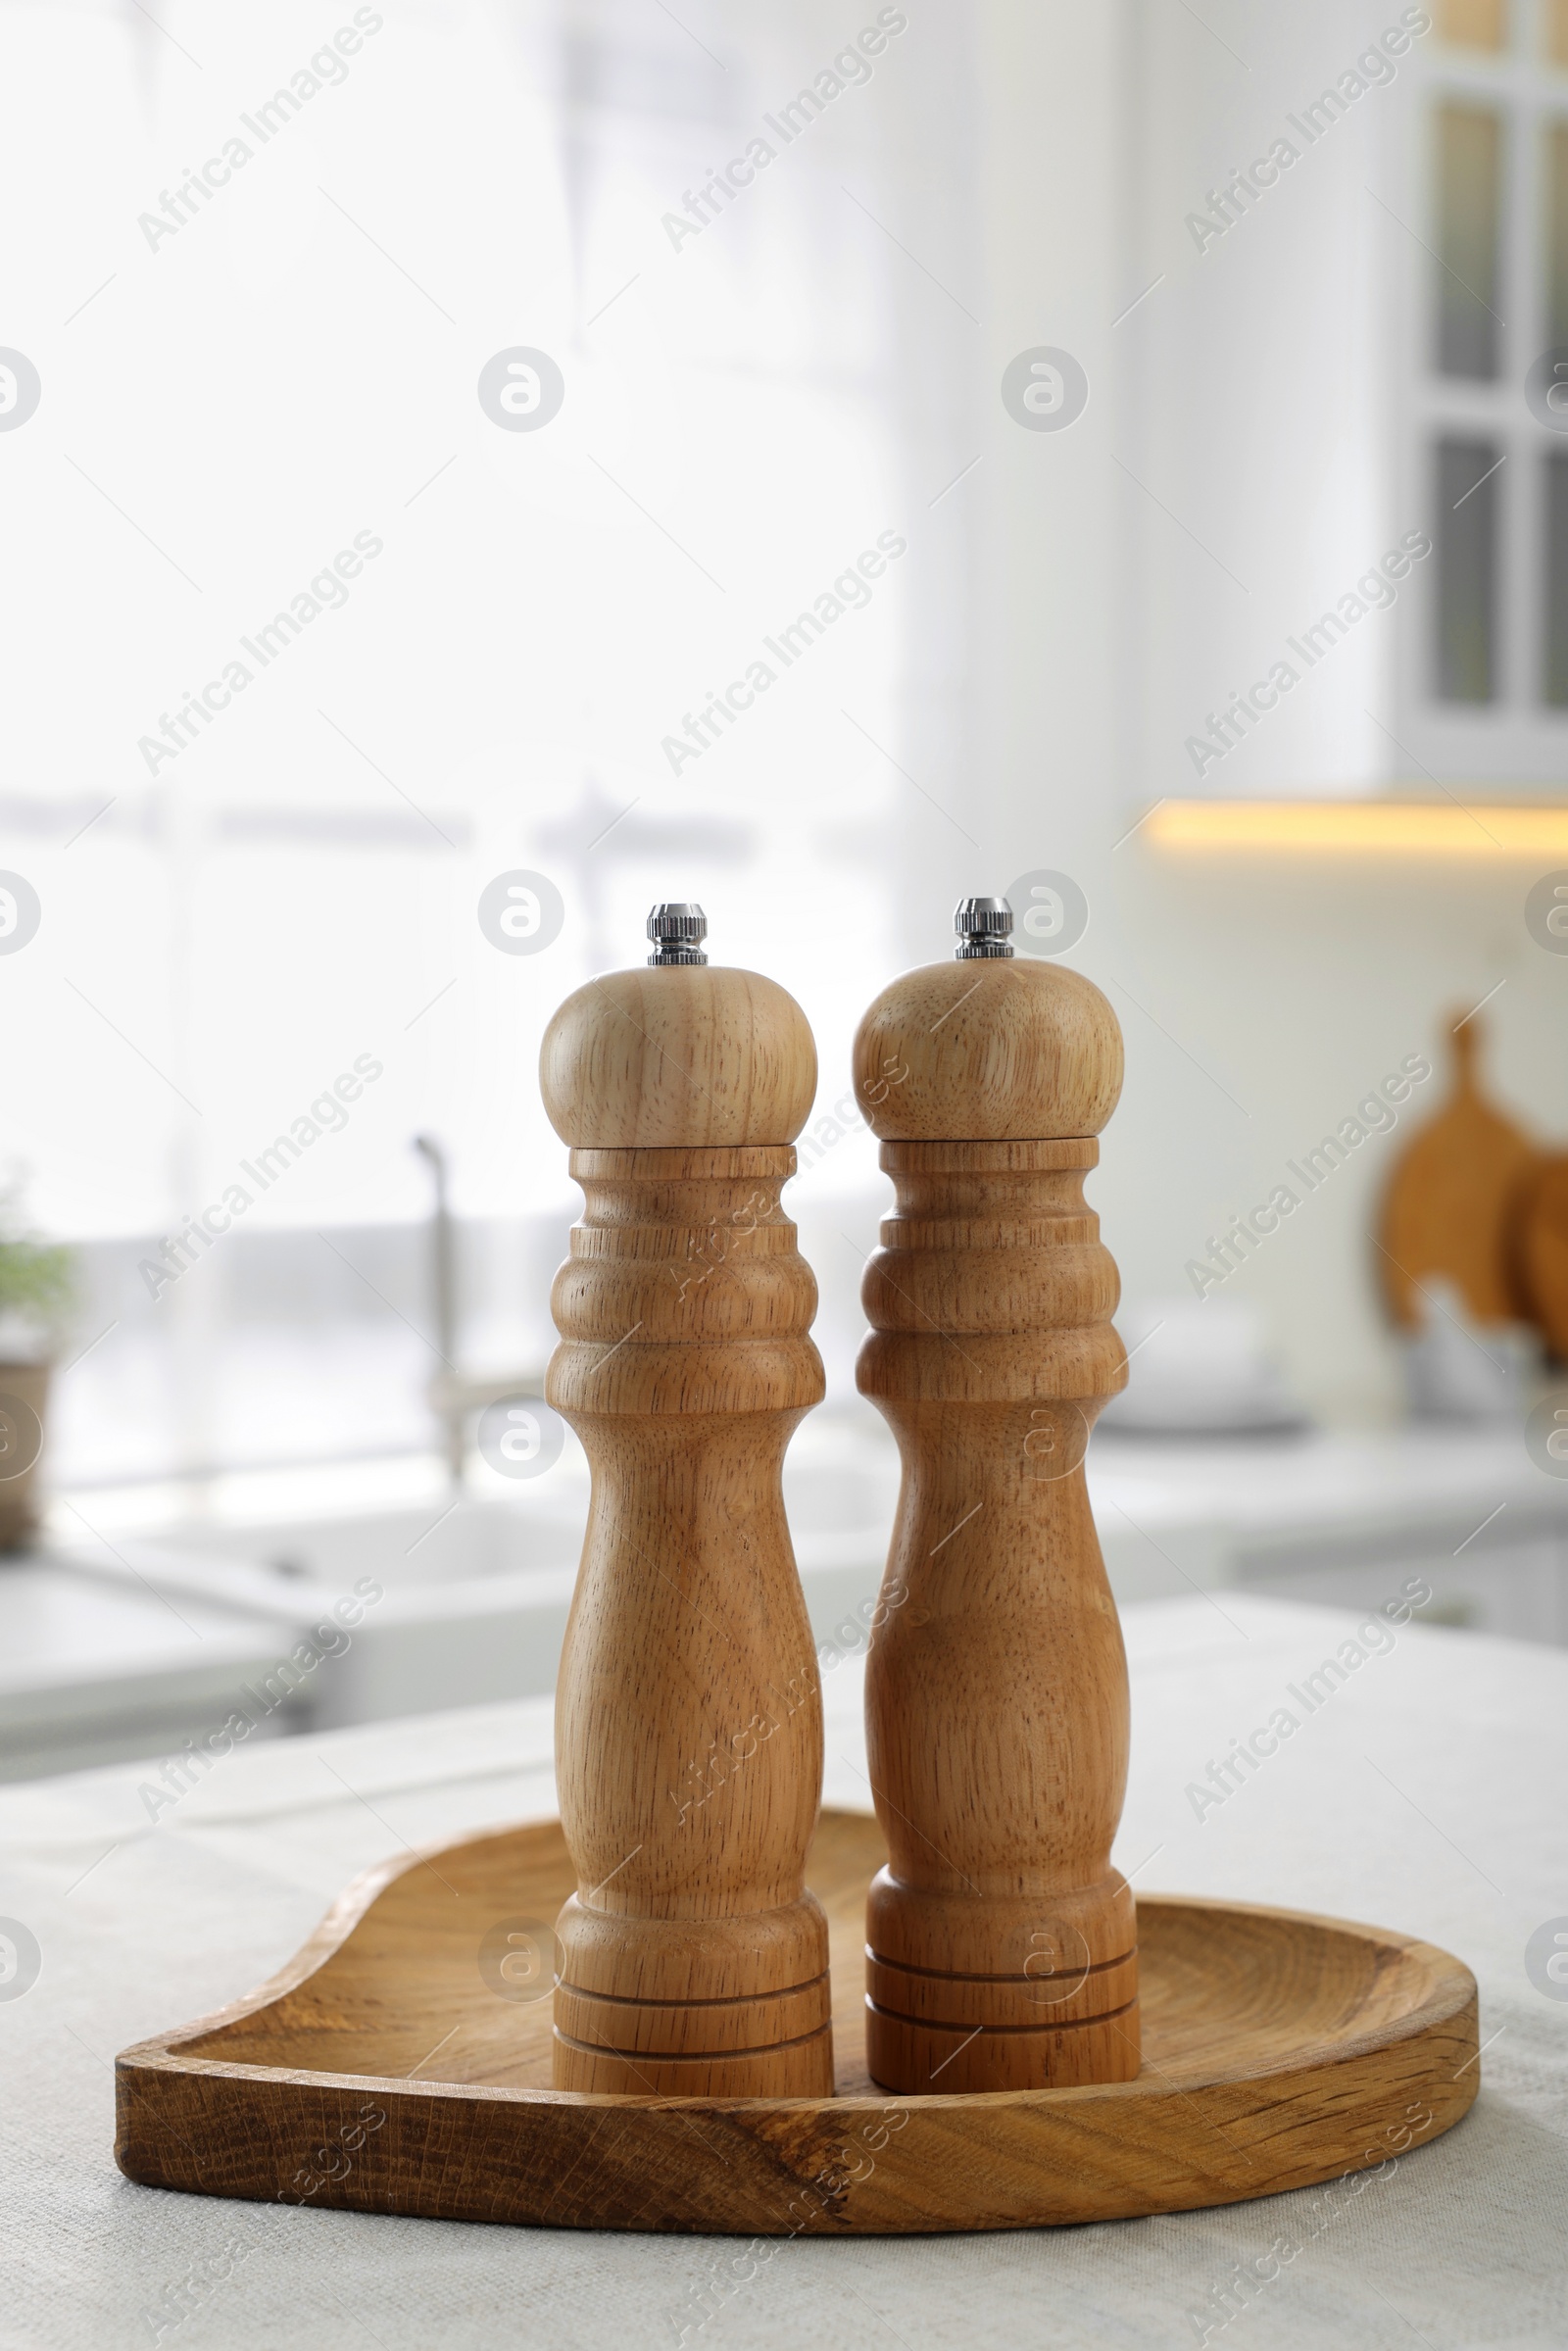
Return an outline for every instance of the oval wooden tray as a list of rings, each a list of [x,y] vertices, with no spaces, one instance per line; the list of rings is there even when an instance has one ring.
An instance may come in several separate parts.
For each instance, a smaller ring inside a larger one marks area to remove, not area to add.
[[[898,2098],[879,2090],[863,2070],[864,1887],[886,1855],[873,1818],[830,1811],[822,1816],[808,1878],[831,1917],[838,2095],[792,2101],[617,2098],[550,2089],[551,1998],[497,1993],[495,1951],[518,1922],[551,1922],[575,1880],[557,1823],[477,1837],[366,1873],[349,1888],[296,1958],[259,1990],[211,2017],[124,2051],[117,2061],[118,2163],[132,2180],[196,2192],[466,2221],[759,2235],[960,2230],[1075,2223],[1223,2204],[1317,2182],[1385,2162],[1451,2127],[1478,2089],[1476,1987],[1468,1969],[1437,1947],[1374,1929],[1282,1911],[1148,1895],[1139,1900],[1145,2066],[1133,2083],[1051,2091]]]

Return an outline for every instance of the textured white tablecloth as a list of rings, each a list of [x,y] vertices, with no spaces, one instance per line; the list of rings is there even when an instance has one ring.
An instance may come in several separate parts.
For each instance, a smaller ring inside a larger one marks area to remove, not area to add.
[[[551,1810],[549,1704],[531,1700],[239,1751],[152,1828],[131,1766],[0,1789],[0,1914],[24,1921],[42,1947],[42,1973],[25,1996],[0,2005],[0,2341],[23,2346],[612,2346],[768,2347],[1176,2346],[1197,2343],[1221,2313],[1212,2290],[1288,2235],[1302,2249],[1210,2343],[1441,2350],[1568,2344],[1568,2008],[1532,1987],[1523,1959],[1532,1931],[1568,1910],[1568,1655],[1414,1625],[1353,1674],[1247,1786],[1199,1821],[1185,1790],[1233,1739],[1259,1726],[1350,1629],[1337,1614],[1229,1594],[1128,1610],[1135,1727],[1131,1783],[1117,1857],[1141,1887],[1221,1894],[1357,1917],[1425,1935],[1463,1956],[1482,1983],[1483,2092],[1465,2123],[1375,2182],[1315,2237],[1306,2193],[1194,2215],[1060,2230],[921,2239],[783,2242],[749,2283],[734,2278],[740,2242],[514,2229],[241,2205],[134,2186],[112,2164],[114,2052],[229,2000],[278,1967],[355,1871],[401,1848]],[[866,1804],[857,1660],[826,1676],[829,1801]]]

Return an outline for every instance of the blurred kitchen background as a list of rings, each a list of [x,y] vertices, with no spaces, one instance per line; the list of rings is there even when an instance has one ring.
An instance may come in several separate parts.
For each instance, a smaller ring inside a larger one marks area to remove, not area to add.
[[[577,1200],[536,1097],[536,1048],[549,1011],[592,971],[640,960],[653,900],[700,900],[712,953],[786,983],[816,1029],[823,1082],[790,1199],[819,1283],[829,1396],[791,1454],[792,1523],[819,1639],[862,1643],[897,1488],[886,1432],[854,1391],[859,1268],[886,1195],[848,1071],[858,1014],[894,970],[947,955],[957,896],[1015,891],[1023,952],[1059,953],[1107,990],[1127,1036],[1127,1084],[1091,1193],[1121,1269],[1133,1383],[1089,1456],[1103,1549],[1122,1599],[1239,1586],[1372,1606],[1425,1576],[1428,1620],[1568,1642],[1568,1445],[1554,1418],[1567,1263],[1568,389],[1568,9],[1563,0],[924,0],[854,10],[816,0],[417,0],[230,13],[182,0],[0,0],[0,170],[14,239],[1,313],[0,1034],[3,1038],[0,1453],[13,1547],[0,1558],[0,1777],[174,1751],[290,1655],[357,1581],[378,1587],[347,1647],[280,1678],[270,1731],[415,1713],[551,1688],[588,1492],[580,1448],[534,1399],[552,1340],[547,1298]],[[555,362],[564,397],[543,425],[478,390],[487,362],[520,350]],[[1453,1097],[1455,1019],[1479,1090],[1410,1173],[1409,1266],[1389,1251],[1401,1155]],[[701,715],[760,660],[775,681],[725,727]],[[863,596],[834,585],[878,544],[887,560]],[[1236,1232],[1283,1185],[1299,1205]]]

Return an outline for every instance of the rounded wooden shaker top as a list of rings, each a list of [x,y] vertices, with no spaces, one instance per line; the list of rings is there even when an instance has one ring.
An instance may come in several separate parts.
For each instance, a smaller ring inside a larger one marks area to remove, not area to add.
[[[974,1141],[1074,1138],[1098,1135],[1116,1105],[1124,1073],[1121,1032],[1111,1005],[1094,983],[1068,967],[1045,959],[952,960],[911,970],[890,984],[872,1004],[857,1031],[854,1053],[857,1099],[872,1131],[883,1140]]]
[[[786,1146],[801,1132],[814,1100],[817,1078],[815,1045],[805,1015],[790,994],[766,977],[735,967],[667,964],[621,971],[591,980],[561,1004],[546,1029],[540,1055],[540,1089],[553,1127],[565,1144],[586,1149]]]

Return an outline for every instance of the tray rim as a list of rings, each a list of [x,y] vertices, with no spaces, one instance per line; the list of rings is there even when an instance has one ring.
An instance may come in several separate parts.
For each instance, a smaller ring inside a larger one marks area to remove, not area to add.
[[[1164,2095],[1142,2079],[1056,2088],[906,2094],[876,2089],[792,2098],[585,2092],[377,2075],[290,2066],[270,2066],[192,2053],[179,2056],[179,2069],[251,2080],[315,2081],[339,2086],[370,2082],[408,2095],[426,2092],[585,2108],[660,2107],[768,2112],[896,2104],[912,2108],[1047,2104],[1054,2108],[1085,2099]],[[1421,1937],[1327,1914],[1218,1897],[1151,1891],[1139,1896],[1140,1907],[1212,1912],[1289,1922],[1395,1949],[1426,1965],[1435,1982],[1431,1996],[1400,2019],[1397,2028],[1301,2044],[1272,2065],[1243,2063],[1178,2082],[1184,2092],[1276,2078],[1311,2065],[1350,2059],[1371,2049],[1392,2047],[1450,2019],[1478,1994],[1473,1973],[1452,1954]],[[161,2067],[194,2041],[261,2012],[310,1980],[340,1949],[382,1893],[410,1872],[459,1848],[560,1825],[556,1815],[546,1815],[421,1846],[363,1869],[347,1885],[298,1950],[261,1985],[216,2011],[129,2045],[117,2054],[116,2065]],[[823,1806],[821,1816],[875,1820],[874,1812],[851,1806]]]
[[[794,2098],[614,2094],[265,2064],[193,2051],[190,2044],[262,2013],[310,1981],[342,1947],[392,1885],[428,1863],[476,1845],[559,1830],[559,1819],[547,1814],[450,1837],[368,1866],[352,1879],[300,1947],[256,1988],[195,2020],[132,2043],[117,2054],[117,2160],[127,2177],[144,2183],[251,2200],[306,2201],[243,2184],[208,2184],[147,2160],[133,2167],[122,2142],[135,2143],[137,2105],[159,2106],[152,2083],[187,2080],[209,2099],[225,2083],[284,2086],[298,2098],[393,2096],[407,2115],[449,2105],[471,2108],[613,2113],[639,2109],[651,2118],[707,2115],[719,2124],[810,2128],[891,2111],[1003,2126],[1009,2116],[1077,2119],[1091,2133],[1120,2109],[1160,2109],[1251,2085],[1302,2083],[1329,2071],[1353,2070],[1407,2043],[1451,2032],[1467,2062],[1447,2080],[1435,2129],[1399,2153],[1413,2152],[1453,2127],[1473,2105],[1481,2081],[1475,1978],[1461,1960],[1421,1937],[1334,1916],[1212,1896],[1147,1893],[1140,1907],[1293,1924],[1383,1949],[1422,1971],[1421,1997],[1390,2023],[1302,2041],[1266,2061],[1198,2062],[1199,2071],[1055,2088],[903,2095],[876,2087]],[[913,2233],[1035,2226],[1227,2204],[1322,2182],[1371,2168],[1380,2155],[1371,2150],[1292,2176],[1250,2186],[1210,2172],[1196,2194],[1190,2180],[1163,2201],[1123,2189],[1102,2212],[1005,2219],[856,2221],[803,2224],[810,2233]],[[791,2231],[751,2220],[533,2220],[527,2215],[469,2213],[448,2217],[510,2220],[515,2224],[766,2236]],[[352,2195],[310,2198],[319,2208],[417,2213],[422,2207],[396,2193],[367,2200],[363,2186]],[[875,1824],[868,1808],[826,1807],[821,1817]]]

